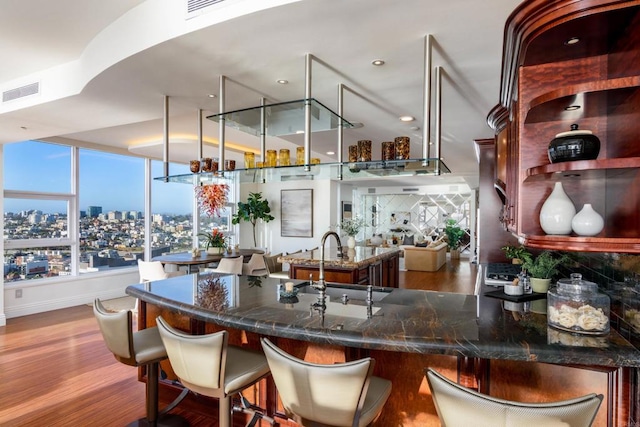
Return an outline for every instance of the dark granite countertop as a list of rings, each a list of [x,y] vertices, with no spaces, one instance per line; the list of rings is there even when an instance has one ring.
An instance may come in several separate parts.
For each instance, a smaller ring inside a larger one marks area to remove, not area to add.
[[[300,290],[295,298],[277,298],[277,279],[259,278],[244,276],[218,276],[210,274],[194,274],[127,287],[127,293],[144,301],[196,319],[266,335],[359,348],[404,352],[455,355],[493,359],[532,361],[562,364],[640,367],[640,352],[614,331],[603,337],[579,336],[547,328],[546,314],[533,312],[534,304],[527,310],[522,310],[522,305],[507,304],[502,300],[485,296],[384,288],[375,288],[372,306],[365,303],[365,290],[341,285],[331,285],[327,290],[327,301],[324,316],[311,310],[311,304],[317,301],[316,292],[307,288],[304,281],[293,281]],[[219,306],[221,288],[226,289],[227,308]],[[346,305],[341,303],[344,292],[351,298]]]
[[[396,248],[389,248],[375,247],[357,246],[352,249],[347,249],[345,245],[342,257],[338,257],[338,251],[334,248],[325,250],[325,267],[342,268],[352,269],[365,267],[380,260],[386,259],[398,255],[401,249]],[[319,267],[321,256],[319,248],[314,250],[290,254],[278,257],[278,262],[315,267]]]

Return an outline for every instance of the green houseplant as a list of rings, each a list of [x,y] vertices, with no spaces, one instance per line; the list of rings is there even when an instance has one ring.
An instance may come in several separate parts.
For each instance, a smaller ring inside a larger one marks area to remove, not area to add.
[[[232,217],[232,224],[238,224],[243,221],[250,222],[253,227],[253,236],[254,246],[257,247],[256,230],[256,225],[259,219],[265,222],[268,222],[275,219],[270,213],[271,210],[267,199],[262,199],[262,193],[250,193],[246,202],[238,202],[238,210]]]
[[[534,292],[538,292],[543,293],[547,291],[552,278],[559,273],[558,267],[566,263],[567,259],[566,255],[562,255],[558,257],[554,257],[553,253],[549,251],[544,251],[537,256],[529,256],[523,261],[522,268],[531,278],[531,284]]]
[[[511,259],[513,264],[522,264],[526,259],[531,257],[531,255],[525,247],[521,245],[517,246],[510,245],[506,245],[501,248],[505,255],[507,259]]]
[[[459,249],[461,245],[461,241],[463,236],[465,235],[465,231],[459,227],[454,219],[448,219],[445,224],[444,232],[447,238],[448,245],[450,249],[452,258],[455,258],[459,257]]]

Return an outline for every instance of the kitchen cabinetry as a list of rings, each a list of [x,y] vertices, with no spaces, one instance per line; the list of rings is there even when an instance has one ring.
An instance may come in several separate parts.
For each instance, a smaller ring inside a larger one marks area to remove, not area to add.
[[[538,0],[524,2],[510,17],[506,25],[501,96],[501,105],[491,112],[489,122],[497,132],[496,147],[498,157],[503,153],[507,156],[504,166],[497,161],[496,186],[502,185],[505,199],[503,222],[508,229],[524,239],[526,246],[561,250],[640,253],[640,105],[640,1],[573,1],[567,0],[545,1]],[[578,211],[588,202],[605,218],[605,227],[601,233],[593,237],[546,235],[541,229],[538,217],[542,205],[559,179]],[[548,144],[558,133],[567,131],[573,123],[593,132],[600,139],[601,147],[598,159],[550,164],[547,153]]]

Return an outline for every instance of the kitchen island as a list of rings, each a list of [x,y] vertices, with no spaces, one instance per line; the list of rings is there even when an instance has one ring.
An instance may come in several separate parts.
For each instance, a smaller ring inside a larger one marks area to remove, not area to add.
[[[520,312],[517,307],[505,306],[501,300],[482,296],[375,287],[370,305],[365,302],[365,291],[355,286],[332,285],[328,288],[325,312],[310,309],[317,300],[317,292],[305,285],[305,281],[295,281],[299,293],[293,298],[277,298],[277,279],[208,275],[185,276],[127,287],[127,293],[140,299],[139,312],[139,327],[154,325],[156,316],[161,315],[175,326],[190,333],[201,334],[223,329],[230,331],[230,343],[260,350],[259,338],[266,335],[279,346],[299,358],[314,362],[333,363],[369,356],[376,358],[375,374],[391,380],[393,384],[392,394],[377,425],[426,426],[439,424],[424,375],[424,368],[432,367],[468,386],[473,386],[498,397],[532,401],[545,401],[573,397],[593,391],[606,395],[595,425],[625,425],[639,420],[636,405],[636,378],[640,360],[640,352],[615,331],[603,337],[582,337],[547,329],[545,313]],[[273,384],[267,380],[255,393],[255,400],[283,425],[288,425],[279,409]],[[171,366],[162,366],[171,380]]]
[[[325,280],[338,283],[365,285],[371,283],[377,286],[398,287],[399,279],[399,259],[401,250],[397,248],[390,248],[357,246],[352,249],[344,248],[343,253],[338,257],[338,250],[334,248],[325,250],[324,263]],[[321,254],[319,249],[309,251],[280,256],[277,262],[290,263],[290,277],[294,279],[307,280],[311,277],[318,281],[319,269]]]

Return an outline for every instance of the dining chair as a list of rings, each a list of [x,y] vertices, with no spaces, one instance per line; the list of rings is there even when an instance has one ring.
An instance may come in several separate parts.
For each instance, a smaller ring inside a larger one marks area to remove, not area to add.
[[[279,395],[287,416],[302,426],[326,427],[363,427],[369,425],[378,418],[391,392],[391,382],[372,375],[375,362],[371,357],[349,362],[326,365],[311,363],[296,358],[283,351],[266,338],[262,338],[261,343]]]
[[[208,273],[230,274],[241,275],[243,271],[243,256],[233,258],[229,257],[225,257],[221,258],[216,268],[205,268],[201,271]]]
[[[164,410],[159,413],[158,406],[158,392],[159,362],[168,358],[167,353],[161,339],[158,328],[152,327],[137,331],[133,330],[132,312],[128,310],[113,313],[106,310],[99,299],[95,299],[93,306],[94,315],[108,350],[112,352],[116,360],[126,365],[136,367],[145,366],[147,371],[146,392],[146,418],[137,420],[128,426],[189,426],[188,422],[181,417],[166,412],[174,407],[184,396],[183,394]]]
[[[161,339],[166,349],[172,368],[184,387],[198,394],[219,399],[219,427],[231,427],[233,423],[233,411],[232,398],[236,394],[269,375],[269,366],[263,354],[234,346],[228,345],[228,333],[224,331],[203,335],[190,335],[176,329],[169,325],[160,315],[156,320]]]
[[[497,426],[510,427],[532,426],[539,427],[586,427],[591,426],[603,399],[603,395],[590,394],[573,399],[567,400],[543,403],[524,403],[495,398],[464,387],[452,381],[430,367],[427,371],[427,378],[438,415],[443,427],[452,427],[472,425],[476,427],[493,427]]]
[[[267,276],[268,272],[265,262],[265,255],[261,253],[253,253],[250,259],[247,263],[243,263],[242,268],[242,275],[263,276]]]
[[[151,281],[161,280],[181,275],[184,273],[180,271],[170,272],[165,271],[163,264],[159,261],[145,261],[138,258],[138,268],[140,279],[140,283]]]

